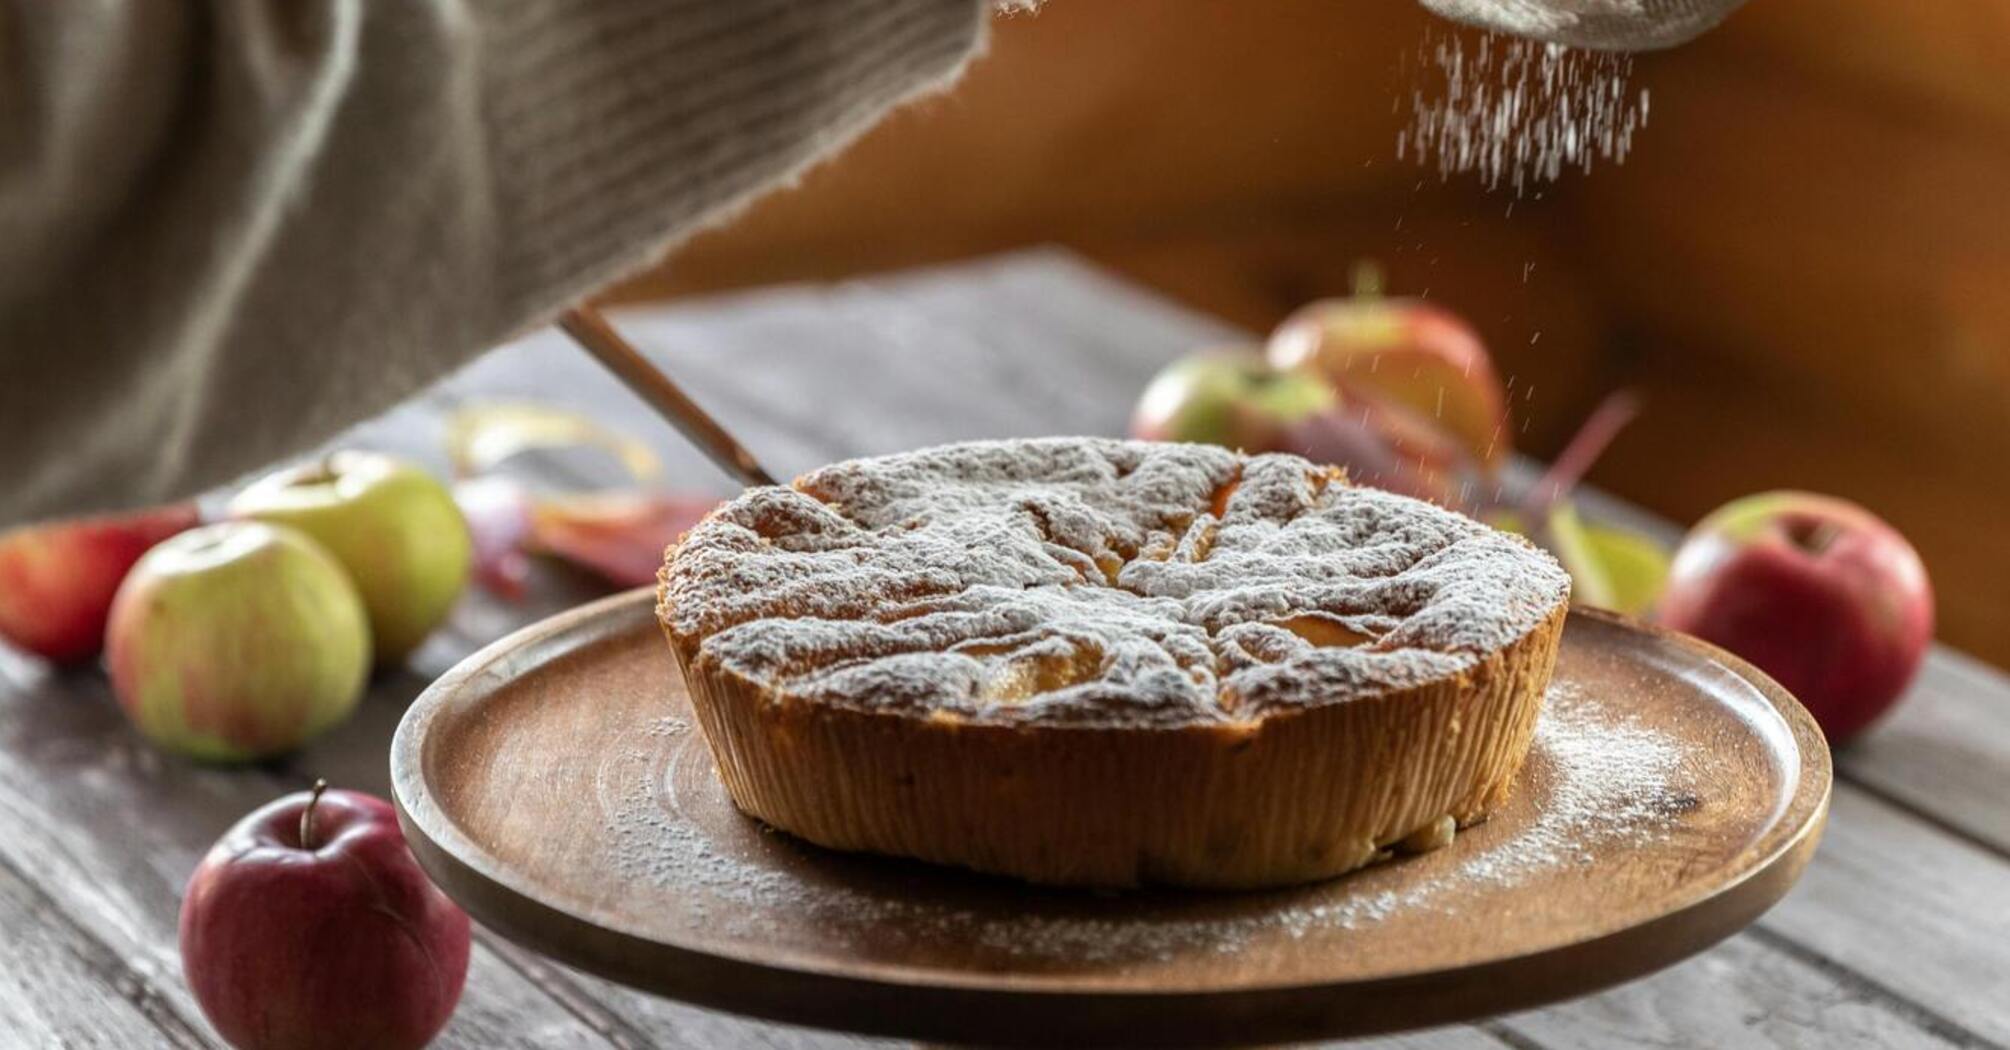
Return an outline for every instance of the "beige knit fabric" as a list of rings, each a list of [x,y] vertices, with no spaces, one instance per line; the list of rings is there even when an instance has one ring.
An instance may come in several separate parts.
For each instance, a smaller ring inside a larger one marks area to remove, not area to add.
[[[1581,47],[1608,50],[1634,51],[1664,48],[1684,43],[1719,23],[1740,5],[1744,0],[1420,0],[1423,6],[1447,18],[1501,32]]]
[[[660,252],[668,241],[857,135],[893,103],[951,79],[980,44],[986,11],[978,0],[67,0],[0,2],[0,524],[187,495],[324,440]]]

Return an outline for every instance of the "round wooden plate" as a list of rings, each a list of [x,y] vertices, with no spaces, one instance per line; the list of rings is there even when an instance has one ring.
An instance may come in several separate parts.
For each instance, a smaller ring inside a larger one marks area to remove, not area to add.
[[[1573,613],[1535,745],[1511,804],[1445,849],[1303,888],[1251,893],[1142,892],[1102,894],[1046,889],[907,862],[823,851],[767,829],[735,811],[720,785],[645,591],[597,602],[526,629],[474,655],[431,687],[405,716],[391,751],[394,789],[409,841],[429,873],[478,920],[523,944],[594,973],[701,1005],[832,1029],[975,1043],[1207,1045],[1344,1036],[1435,1025],[1579,995],[1664,967],[1744,927],[1786,892],[1814,850],[1830,794],[1830,756],[1812,720],[1782,689],[1743,663],[1702,643],[1599,614]]]

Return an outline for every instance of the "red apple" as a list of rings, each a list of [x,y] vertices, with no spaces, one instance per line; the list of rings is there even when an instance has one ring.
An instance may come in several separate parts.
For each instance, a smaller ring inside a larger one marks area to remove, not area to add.
[[[0,533],[0,638],[58,664],[78,663],[95,655],[101,649],[113,597],[132,565],[152,546],[199,523],[199,513],[193,504],[178,504],[128,514],[103,516],[24,527]]]
[[[1772,492],[1733,501],[1698,524],[1678,550],[1657,616],[1662,623],[1719,645],[1755,664],[1782,684],[1810,710],[1833,744],[1840,745],[1863,730],[1898,699],[1918,668],[1932,639],[1934,614],[1932,587],[1918,554],[1899,532],[1864,508],[1841,499],[1800,492]]]
[[[180,917],[180,947],[186,980],[209,1020],[239,1050],[298,1050],[424,1047],[448,1021],[461,995],[470,955],[470,923],[467,916],[429,881],[410,853],[390,804],[374,796],[316,786],[314,791],[287,795],[246,816],[217,842],[189,879]]]
[[[1267,364],[1260,355],[1239,351],[1215,351],[1189,356],[1166,367],[1149,383],[1136,406],[1131,425],[1132,435],[1143,440],[1209,443],[1251,452],[1283,451],[1290,445],[1290,429],[1308,417],[1337,406],[1337,396],[1323,381],[1307,373],[1282,371]]]
[[[1492,470],[1510,451],[1505,391],[1483,341],[1472,327],[1451,311],[1422,300],[1380,297],[1378,276],[1365,269],[1352,298],[1319,301],[1305,306],[1284,321],[1271,336],[1265,351],[1270,362],[1280,369],[1307,370],[1320,375],[1341,392],[1351,407],[1370,402],[1386,413],[1407,413],[1418,424],[1440,429],[1456,437],[1475,463]]]

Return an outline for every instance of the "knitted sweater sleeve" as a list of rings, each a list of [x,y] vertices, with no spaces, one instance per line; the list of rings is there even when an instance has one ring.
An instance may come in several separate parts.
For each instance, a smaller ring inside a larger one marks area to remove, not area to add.
[[[982,43],[983,0],[164,0],[155,4],[4,2],[0,8],[0,322],[0,524],[184,496],[326,439],[658,254],[672,241],[856,136],[893,104],[952,79]]]

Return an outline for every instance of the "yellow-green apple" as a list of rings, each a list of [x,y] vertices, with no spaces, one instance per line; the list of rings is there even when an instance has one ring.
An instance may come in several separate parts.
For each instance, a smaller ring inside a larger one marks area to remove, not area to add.
[[[400,832],[393,806],[374,796],[316,786],[314,790],[285,796],[251,813],[226,833],[198,865],[186,888],[178,928],[185,977],[205,1015],[225,1040],[241,1050],[332,1050],[363,1047],[413,1050],[425,1046],[450,1018],[462,992],[470,954],[470,919],[427,879]]]
[[[165,748],[206,761],[245,761],[288,752],[351,714],[359,699],[370,668],[369,632],[362,604],[345,570],[314,541],[294,529],[257,522],[223,522],[184,532],[154,547],[136,563],[115,596],[107,630],[107,661],[113,688],[126,715],[140,732]]]
[[[1492,470],[1510,451],[1505,392],[1482,339],[1473,328],[1453,312],[1422,300],[1380,297],[1375,279],[1359,280],[1355,297],[1314,302],[1291,314],[1273,333],[1266,346],[1266,358],[1279,369],[1310,371],[1325,377],[1352,406],[1368,401],[1389,412],[1407,413],[1419,422],[1454,435],[1475,463]]]
[[[1677,552],[1657,616],[1662,623],[1719,645],[1755,664],[1786,687],[1811,711],[1834,745],[1860,733],[1897,700],[1919,667],[1933,635],[1934,603],[1929,577],[1916,551],[1897,530],[1867,510],[1843,499],[1787,490],[1756,495],[1728,503],[1696,525]]]
[[[1243,351],[1214,351],[1188,356],[1162,369],[1146,387],[1133,413],[1131,434],[1143,440],[1209,443],[1252,452],[1282,451],[1289,446],[1291,428],[1306,418],[1335,406],[1339,402],[1333,390],[1316,376],[1273,368],[1259,354]]]
[[[326,548],[351,574],[368,612],[377,660],[385,665],[400,663],[448,614],[470,576],[471,542],[468,527],[449,490],[424,470],[396,458],[372,452],[338,451],[317,460],[276,472],[250,485],[229,503],[230,515],[287,525],[302,530]]]
[[[199,512],[193,504],[178,504],[127,514],[100,516],[17,528],[0,534],[0,638],[55,663],[70,664],[87,660],[101,650],[113,596],[132,565],[152,546],[199,523]]]

